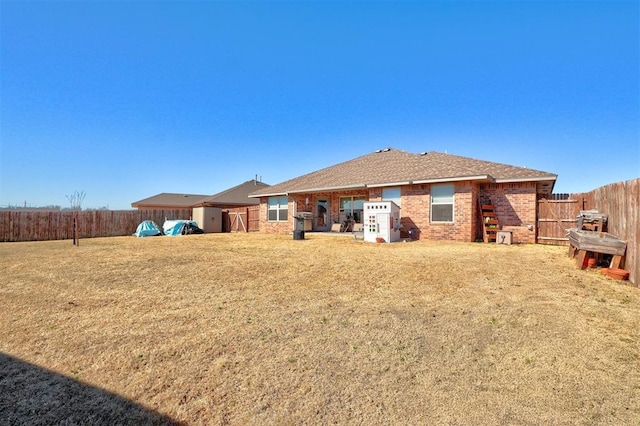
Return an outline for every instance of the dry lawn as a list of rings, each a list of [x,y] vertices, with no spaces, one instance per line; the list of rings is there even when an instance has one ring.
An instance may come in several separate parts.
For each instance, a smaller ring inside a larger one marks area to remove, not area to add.
[[[562,247],[423,242],[372,245],[348,238],[311,235],[301,242],[284,235],[221,234],[140,239],[125,237],[84,240],[75,248],[70,241],[0,244],[0,424],[137,424],[148,423],[297,425],[316,424],[640,424],[640,290],[591,271],[577,271]]]

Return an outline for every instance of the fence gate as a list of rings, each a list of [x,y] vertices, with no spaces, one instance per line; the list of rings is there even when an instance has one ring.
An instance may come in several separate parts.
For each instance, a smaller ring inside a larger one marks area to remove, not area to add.
[[[247,222],[246,213],[233,212],[229,212],[230,225],[229,232],[248,232],[248,229],[246,225]]]
[[[562,245],[569,245],[567,233],[567,229],[577,227],[577,217],[582,207],[582,202],[574,199],[540,199],[538,202],[538,228],[537,243],[543,244]]]

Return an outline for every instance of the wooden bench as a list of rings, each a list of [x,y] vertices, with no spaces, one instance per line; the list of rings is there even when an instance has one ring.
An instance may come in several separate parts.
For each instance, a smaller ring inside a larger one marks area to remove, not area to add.
[[[620,268],[624,266],[625,255],[627,246],[626,241],[620,240],[616,236],[603,232],[588,231],[574,228],[569,230],[568,234],[570,243],[569,250],[569,257],[576,259],[576,266],[583,270],[587,264],[587,258],[591,256],[597,258],[602,254],[608,254],[613,256],[610,264],[610,268]]]

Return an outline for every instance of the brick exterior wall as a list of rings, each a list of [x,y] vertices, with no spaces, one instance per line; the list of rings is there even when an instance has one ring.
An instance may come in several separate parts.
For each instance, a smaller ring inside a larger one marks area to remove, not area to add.
[[[289,198],[288,207],[288,221],[268,221],[268,198],[261,198],[260,211],[260,219],[259,224],[260,228],[260,232],[267,233],[285,233],[293,231],[293,202]]]
[[[479,200],[490,200],[496,207],[497,216],[502,228],[513,232],[513,243],[535,243],[537,197],[535,183],[492,184],[480,184],[469,181],[463,181],[454,183],[454,223],[430,223],[431,185],[427,184],[408,185],[401,187],[401,218],[404,234],[411,229],[416,230],[418,239],[437,240],[447,240],[471,242],[482,238],[482,230],[479,212]],[[289,197],[289,220],[285,222],[267,222],[267,198],[262,198],[260,208],[260,231],[267,233],[287,233],[294,229],[294,214],[304,211],[313,212],[315,228],[315,218],[318,213],[316,203],[318,199],[329,200],[330,210],[328,218],[329,225],[339,219],[340,197],[353,196],[364,196],[367,201],[380,201],[382,197],[382,187],[357,190],[307,194],[297,194]]]
[[[314,228],[316,224],[316,218],[318,214],[317,207],[317,200],[321,199],[328,200],[329,204],[329,213],[327,217],[329,230],[332,223],[339,221],[340,197],[367,197],[368,192],[365,188],[360,190],[354,190],[338,192],[326,192],[307,194],[296,194],[289,196],[288,209],[289,220],[285,222],[279,221],[267,221],[267,215],[268,197],[261,198],[260,211],[260,232],[269,233],[285,233],[292,232],[295,226],[295,221],[294,216],[300,212],[312,212],[314,217]]]
[[[473,184],[468,181],[454,183],[454,221],[450,223],[443,223],[431,222],[430,218],[431,196],[431,185],[426,184],[403,186],[402,191],[402,199],[401,222],[405,230],[414,229],[418,232],[418,239],[465,241],[475,241],[477,225],[474,220],[476,212],[473,201],[475,192]]]
[[[476,183],[472,183],[472,205],[471,207],[473,212],[471,217],[473,218],[471,231],[474,241],[483,241],[482,230],[482,220],[480,210],[479,200],[480,188],[480,184]]]
[[[514,243],[536,243],[537,216],[537,197],[536,184],[532,182],[524,182],[522,183],[494,184],[481,184],[479,196],[483,202],[490,201],[495,206],[497,218],[500,224],[501,229],[511,231]]]

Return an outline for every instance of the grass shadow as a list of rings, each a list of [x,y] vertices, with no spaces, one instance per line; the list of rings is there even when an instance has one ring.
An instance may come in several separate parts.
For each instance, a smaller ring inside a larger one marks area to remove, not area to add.
[[[50,425],[54,424],[77,425],[81,424],[104,425],[177,425],[180,423],[110,392],[53,372],[0,352],[0,425]]]

